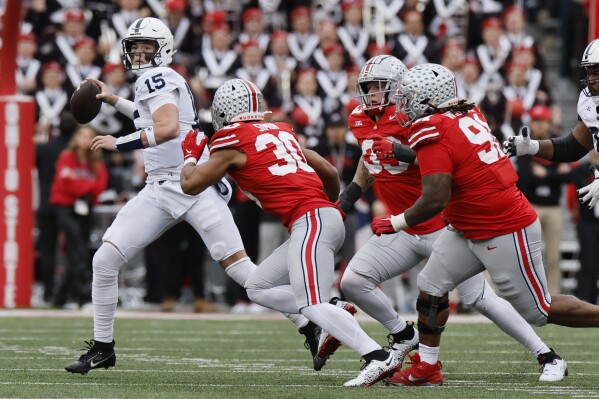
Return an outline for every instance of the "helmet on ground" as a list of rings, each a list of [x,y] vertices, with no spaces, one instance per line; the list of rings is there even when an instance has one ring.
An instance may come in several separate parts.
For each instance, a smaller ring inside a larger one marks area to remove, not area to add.
[[[231,79],[222,84],[215,93],[211,108],[212,124],[216,132],[229,124],[236,122],[252,120],[264,120],[264,113],[262,105],[263,96],[261,92],[255,84],[249,81],[240,79]]]
[[[433,113],[441,108],[452,106],[458,103],[457,88],[454,75],[445,67],[438,64],[429,63],[415,66],[408,71],[403,77],[397,93],[396,104],[396,116],[399,123],[404,127],[409,126],[414,120]]]
[[[364,110],[368,110],[385,107],[393,103],[395,99],[394,95],[403,75],[407,70],[406,66],[397,58],[389,55],[379,55],[368,60],[361,70],[356,85],[357,98],[362,105]],[[375,92],[369,92],[370,82],[378,83],[379,87]],[[380,102],[374,101],[374,97],[383,94],[383,98]]]
[[[160,19],[148,17],[137,19],[129,28],[125,36],[122,40],[122,46],[124,57],[124,62],[126,69],[131,70],[134,74],[139,75],[149,68],[161,66],[167,66],[171,63],[175,51],[173,47],[173,36],[169,28]],[[156,47],[156,51],[152,54],[146,54],[145,60],[149,62],[145,64],[134,63],[134,53],[131,51],[133,42],[144,41],[153,43]]]
[[[583,54],[580,66],[585,69],[585,78],[581,80],[581,84],[584,86],[583,93],[588,97],[596,97],[596,102],[599,103],[599,86],[597,89],[593,89],[593,84],[599,83],[599,70],[593,74],[593,77],[589,77],[589,69],[593,69],[599,67],[599,39],[595,39],[588,44]]]

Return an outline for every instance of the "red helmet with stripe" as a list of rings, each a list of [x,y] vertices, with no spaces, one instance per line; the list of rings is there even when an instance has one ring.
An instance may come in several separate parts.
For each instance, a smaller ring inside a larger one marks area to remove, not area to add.
[[[240,79],[231,79],[222,84],[215,93],[211,108],[212,122],[215,132],[230,124],[235,122],[264,119],[264,113],[262,105],[263,96],[261,92],[255,84],[249,81]]]
[[[396,57],[388,55],[378,55],[368,60],[361,70],[356,86],[357,98],[362,105],[364,110],[371,110],[377,108],[382,108],[394,103],[395,92],[399,86],[402,76],[407,70],[406,66]],[[374,91],[370,88],[373,84],[378,84]]]

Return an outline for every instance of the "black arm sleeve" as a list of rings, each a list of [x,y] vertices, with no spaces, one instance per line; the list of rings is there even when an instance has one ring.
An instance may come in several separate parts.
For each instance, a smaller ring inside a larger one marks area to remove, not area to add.
[[[337,204],[344,212],[348,212],[351,208],[354,203],[360,198],[362,194],[362,190],[358,184],[352,181],[341,193],[338,198]]]
[[[404,162],[411,164],[415,162],[416,158],[416,154],[411,148],[396,141],[393,141],[393,151],[395,159]]]
[[[577,161],[589,152],[589,151],[579,144],[576,140],[571,132],[568,136],[564,137],[551,138],[554,148],[554,152],[551,161],[558,162],[570,162]]]

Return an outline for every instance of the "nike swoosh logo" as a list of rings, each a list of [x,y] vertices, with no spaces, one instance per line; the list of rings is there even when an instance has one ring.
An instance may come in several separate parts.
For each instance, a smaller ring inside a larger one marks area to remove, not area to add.
[[[497,248],[497,246],[492,246],[494,247],[488,246],[487,247],[488,250],[492,250]]]
[[[391,120],[395,119],[396,115],[394,114],[390,116],[389,119],[390,120]]]
[[[107,360],[109,358],[104,358],[104,359],[96,363],[94,363],[93,358],[90,362],[90,367],[93,368],[101,364]]]
[[[193,152],[190,150],[186,150],[187,155],[188,154],[191,154]]]
[[[417,382],[425,380],[427,378],[416,378],[412,377],[411,373],[408,377],[408,380],[411,382]]]
[[[385,366],[390,366],[393,360],[393,357],[390,357],[389,361],[385,363],[387,365]]]

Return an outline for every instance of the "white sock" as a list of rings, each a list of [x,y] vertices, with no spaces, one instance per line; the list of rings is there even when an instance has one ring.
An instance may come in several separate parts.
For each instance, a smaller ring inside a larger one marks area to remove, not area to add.
[[[245,257],[236,261],[225,269],[225,272],[236,282],[243,287],[246,288],[246,284],[249,278],[254,271],[257,267],[250,259],[249,257]]]
[[[347,299],[355,303],[358,307],[383,325],[390,333],[397,333],[406,328],[406,321],[400,317],[393,307],[388,297],[370,280],[348,268],[344,272],[341,283],[341,290],[346,295]]]
[[[438,357],[440,349],[439,347],[431,347],[424,345],[420,342],[418,351],[420,356],[421,361],[433,365],[437,365]]]
[[[103,243],[94,255],[93,260],[92,300],[94,324],[94,340],[101,342],[109,343],[113,341],[114,327],[114,318],[118,301],[118,274],[121,267],[125,264],[126,260],[111,243]]]
[[[497,295],[486,282],[483,298],[479,300],[472,306],[480,313],[491,320],[503,331],[526,347],[536,356],[551,351],[536,333],[529,323],[516,311],[510,303]]]
[[[349,313],[343,309],[329,303],[323,303],[315,305],[308,306],[301,309],[301,313],[313,322],[325,330],[334,337],[351,348],[362,356],[371,352],[382,349],[380,345],[377,343],[364,332],[355,318]]]

